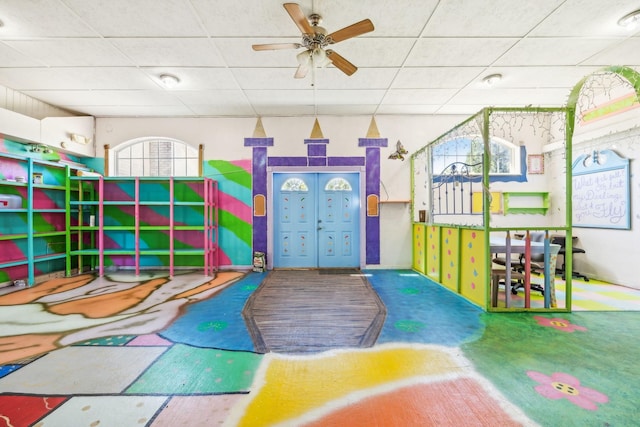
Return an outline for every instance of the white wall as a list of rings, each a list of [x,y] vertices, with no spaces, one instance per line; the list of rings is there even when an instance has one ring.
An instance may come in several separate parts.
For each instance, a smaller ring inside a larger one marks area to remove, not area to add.
[[[640,237],[640,171],[640,163],[637,161],[640,155],[640,127],[636,127],[626,131],[608,134],[589,141],[578,142],[573,148],[573,159],[583,154],[590,154],[595,150],[611,149],[621,156],[630,159],[630,194],[631,229],[627,230],[573,227],[573,235],[579,237],[575,245],[584,249],[586,254],[577,254],[574,258],[574,269],[590,277],[635,288],[640,289],[640,274],[638,274],[638,256]],[[564,161],[561,151],[552,151],[551,156],[551,166],[556,172],[555,184],[558,192],[565,192],[564,175],[563,171]],[[640,125],[640,111],[636,110],[637,120]]]
[[[140,137],[158,136],[176,138],[193,146],[204,145],[204,159],[237,160],[251,158],[251,148],[244,147],[244,138],[252,137],[256,124],[256,118],[203,118],[199,119],[133,118],[97,118],[96,123],[96,148],[98,157],[104,157],[104,145],[108,143],[112,149],[119,144]],[[410,160],[390,160],[386,158],[395,150],[396,141],[400,141],[411,154],[466,118],[465,116],[376,116],[376,122],[381,138],[388,138],[389,147],[381,149],[381,200],[407,200],[411,199],[410,176]],[[407,268],[411,266],[412,232],[409,203],[386,203],[380,207],[381,225],[381,265],[372,267],[389,268]],[[371,116],[319,116],[318,120],[324,137],[330,140],[327,149],[327,156],[364,156],[364,148],[358,146],[358,139],[366,137],[371,121]],[[263,117],[262,121],[266,136],[274,138],[274,146],[269,149],[269,156],[305,156],[307,151],[304,140],[310,137],[315,117]]]

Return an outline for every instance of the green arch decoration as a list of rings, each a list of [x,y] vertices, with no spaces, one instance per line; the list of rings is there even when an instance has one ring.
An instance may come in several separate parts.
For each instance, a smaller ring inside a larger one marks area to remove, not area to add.
[[[580,92],[586,80],[594,74],[601,72],[607,72],[617,74],[630,82],[636,92],[637,97],[640,99],[640,73],[629,67],[625,66],[609,66],[586,76],[579,81],[573,88],[570,93],[567,105],[571,109],[575,110]]]

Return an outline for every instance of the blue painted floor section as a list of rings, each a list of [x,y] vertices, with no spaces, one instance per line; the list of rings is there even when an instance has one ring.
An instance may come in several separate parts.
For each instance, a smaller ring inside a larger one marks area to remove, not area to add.
[[[186,312],[169,327],[158,334],[172,341],[199,347],[210,348],[229,349],[245,351],[256,351],[241,313],[248,298],[266,277],[268,273],[250,273],[209,299],[188,306]]]
[[[483,335],[484,325],[480,318],[482,310],[423,276],[409,270],[368,270],[364,272],[373,288],[379,295],[387,309],[387,315],[377,343],[400,342],[426,343],[450,346],[458,346],[465,342],[476,339]],[[251,294],[266,277],[267,273],[250,273],[210,299],[188,306],[186,313],[165,330],[159,334],[169,340],[199,347],[256,351],[241,314],[242,308]],[[331,275],[326,276],[330,281]]]
[[[398,342],[407,342],[437,344],[448,346],[456,346],[482,336],[485,327],[481,320],[482,310],[425,277],[409,270],[367,270],[368,280],[387,308],[387,316],[377,343]]]

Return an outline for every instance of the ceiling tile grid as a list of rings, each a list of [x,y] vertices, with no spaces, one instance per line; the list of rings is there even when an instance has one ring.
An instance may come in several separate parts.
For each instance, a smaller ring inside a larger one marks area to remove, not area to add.
[[[308,18],[314,12],[322,17],[319,25],[331,33],[368,18],[375,29],[324,47],[333,50],[358,69],[350,76],[343,72],[339,63],[309,70],[304,78],[293,78],[299,65],[297,55],[306,48],[254,51],[253,44],[302,43],[302,33],[280,1],[270,0],[31,0],[0,0],[0,85],[75,112],[99,117],[156,116],[160,117],[364,115],[387,114],[472,114],[485,106],[564,105],[572,87],[584,76],[610,65],[626,65],[640,70],[640,28],[629,30],[618,25],[619,18],[640,8],[637,0],[413,0],[382,1],[298,0],[300,13]],[[504,78],[490,87],[482,83],[484,76],[498,72]],[[164,87],[159,76],[172,74],[178,78],[176,87]]]

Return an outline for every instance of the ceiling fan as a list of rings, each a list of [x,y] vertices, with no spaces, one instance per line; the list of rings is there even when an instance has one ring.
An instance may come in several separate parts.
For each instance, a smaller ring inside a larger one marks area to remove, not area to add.
[[[294,76],[296,78],[304,78],[310,69],[326,66],[331,63],[337,68],[349,76],[357,71],[357,67],[333,50],[324,48],[330,45],[375,30],[371,20],[366,19],[329,34],[324,27],[319,26],[322,20],[321,16],[314,13],[307,18],[297,3],[286,3],[282,4],[302,33],[302,43],[257,44],[252,46],[255,51],[305,48],[305,50],[297,55],[299,66]]]

